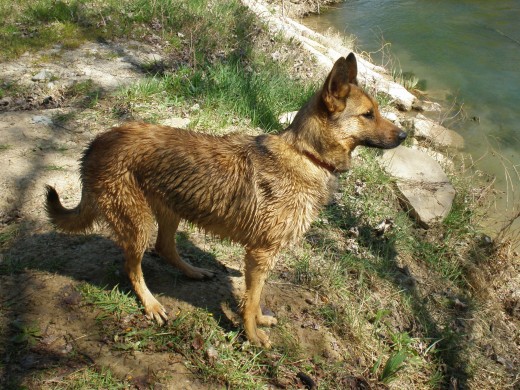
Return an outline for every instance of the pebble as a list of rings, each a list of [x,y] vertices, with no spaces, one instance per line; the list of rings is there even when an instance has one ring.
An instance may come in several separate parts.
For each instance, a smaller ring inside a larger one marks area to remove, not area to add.
[[[50,125],[54,124],[53,123],[52,119],[46,116],[40,115],[36,115],[31,118],[32,123],[37,124]]]
[[[52,74],[50,71],[46,70],[42,70],[31,78],[32,81],[37,82],[42,81],[49,80],[52,78]]]

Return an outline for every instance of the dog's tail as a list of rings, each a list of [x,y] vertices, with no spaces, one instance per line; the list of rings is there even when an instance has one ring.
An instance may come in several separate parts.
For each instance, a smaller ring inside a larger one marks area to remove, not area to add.
[[[51,222],[57,229],[71,233],[75,233],[84,232],[91,228],[98,216],[97,208],[89,199],[88,194],[84,191],[81,201],[75,208],[69,209],[65,208],[61,203],[57,192],[52,186],[46,185],[46,212]]]

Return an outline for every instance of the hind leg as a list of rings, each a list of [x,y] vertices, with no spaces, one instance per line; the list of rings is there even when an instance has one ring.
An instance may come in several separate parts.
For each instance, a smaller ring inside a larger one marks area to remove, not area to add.
[[[125,196],[110,195],[108,194],[99,198],[98,205],[103,212],[108,223],[115,233],[118,242],[124,251],[125,269],[134,291],[143,305],[146,315],[161,325],[167,320],[166,311],[149,290],[145,282],[141,264],[143,255],[148,244],[153,218],[151,211],[142,193],[136,188],[125,183],[126,188]]]
[[[194,267],[181,259],[176,249],[175,234],[179,224],[180,218],[169,210],[163,209],[156,213],[156,218],[158,222],[158,234],[155,246],[157,253],[171,264],[181,270],[188,278],[197,279],[210,278],[214,276],[213,272],[203,268]]]
[[[167,315],[166,311],[149,290],[145,282],[141,266],[141,262],[144,251],[145,248],[137,245],[128,244],[124,246],[125,258],[125,269],[134,290],[143,305],[146,316],[154,320],[161,325],[167,320]]]

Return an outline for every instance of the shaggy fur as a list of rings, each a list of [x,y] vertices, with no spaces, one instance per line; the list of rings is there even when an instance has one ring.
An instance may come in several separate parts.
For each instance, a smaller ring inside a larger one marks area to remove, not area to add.
[[[147,315],[162,323],[167,319],[166,311],[146,287],[141,268],[142,256],[148,244],[154,220],[158,222],[158,235],[155,247],[160,255],[191,278],[200,279],[214,275],[210,271],[192,266],[181,259],[175,247],[175,233],[181,219],[191,221],[206,231],[242,244],[246,248],[245,265],[246,289],[242,304],[242,312],[246,334],[252,344],[270,346],[268,336],[256,325],[275,325],[276,318],[262,314],[259,302],[266,276],[275,263],[275,257],[280,248],[297,241],[305,232],[322,207],[328,202],[337,174],[349,169],[351,152],[359,145],[387,148],[395,147],[405,139],[406,133],[381,117],[375,100],[356,85],[357,66],[354,54],[336,62],[323,87],[297,114],[292,124],[282,134],[253,136],[234,134],[218,137],[186,130],[142,123],[129,123],[111,130],[95,138],[83,155],[81,168],[82,196],[80,204],[72,209],[63,208],[56,190],[48,185],[46,207],[50,220],[58,229],[69,232],[83,232],[99,220],[104,220],[112,228],[125,256],[125,269]]]

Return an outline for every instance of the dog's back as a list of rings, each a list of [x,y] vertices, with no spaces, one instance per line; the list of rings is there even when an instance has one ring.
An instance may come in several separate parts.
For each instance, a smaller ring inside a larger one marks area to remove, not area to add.
[[[129,123],[101,135],[93,141],[83,157],[82,168],[83,188],[89,192],[88,197],[97,200],[99,209],[105,213],[114,213],[113,207],[104,207],[105,199],[113,204],[114,197],[119,199],[119,208],[135,209],[136,204],[146,203],[148,210],[140,208],[138,212],[142,214],[156,213],[165,207],[170,209],[179,216],[196,224],[205,230],[241,243],[250,248],[267,244],[284,245],[292,241],[306,229],[328,196],[328,184],[329,176],[319,172],[312,173],[313,166],[307,161],[297,162],[301,157],[276,135],[251,136],[235,134],[219,137],[178,129],[141,123]],[[310,169],[302,174],[302,164],[308,164]]]

